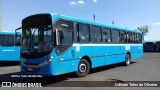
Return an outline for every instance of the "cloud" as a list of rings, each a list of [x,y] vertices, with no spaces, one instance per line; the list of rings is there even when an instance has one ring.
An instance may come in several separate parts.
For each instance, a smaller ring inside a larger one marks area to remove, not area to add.
[[[73,1],[68,4],[72,5],[74,5],[78,4],[74,1]]]
[[[82,0],[77,0],[79,1],[73,1],[68,4],[72,5],[83,4],[84,4],[86,3]]]
[[[160,25],[160,22],[156,22],[156,23],[153,24],[155,25]]]
[[[98,0],[93,0],[94,3],[98,2],[96,1]]]
[[[86,3],[82,0],[80,0],[76,3],[79,4],[84,4]]]

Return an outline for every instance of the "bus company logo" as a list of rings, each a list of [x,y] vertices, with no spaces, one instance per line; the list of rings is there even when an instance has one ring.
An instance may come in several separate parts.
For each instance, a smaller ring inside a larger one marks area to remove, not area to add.
[[[11,87],[11,82],[2,82],[2,87]]]

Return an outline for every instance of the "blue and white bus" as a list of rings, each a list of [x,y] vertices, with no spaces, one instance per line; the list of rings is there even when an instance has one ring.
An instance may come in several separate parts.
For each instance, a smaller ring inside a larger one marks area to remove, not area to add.
[[[57,14],[37,14],[24,18],[22,21],[22,34],[21,57],[21,72],[33,74],[52,75],[58,75],[73,72],[78,76],[81,77],[85,76],[89,73],[90,69],[102,66],[107,65],[124,62],[125,66],[130,64],[131,60],[135,60],[143,56],[143,52],[142,33],[138,31],[126,29],[94,22],[84,20],[66,16]],[[33,38],[34,40],[36,34],[38,34],[38,43],[37,47],[33,42]]]
[[[20,49],[21,35],[19,32],[17,35],[17,37],[15,37],[15,32],[7,32],[3,31],[5,32],[0,32],[0,61],[20,61]]]

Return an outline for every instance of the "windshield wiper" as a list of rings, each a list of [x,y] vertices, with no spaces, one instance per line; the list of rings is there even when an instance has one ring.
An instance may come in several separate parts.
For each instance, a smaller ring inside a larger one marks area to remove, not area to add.
[[[36,31],[35,29],[34,31],[31,37],[32,37],[32,41],[34,44],[33,40],[34,42],[33,38],[34,40],[34,35]]]
[[[34,35],[36,31],[36,28],[33,32],[32,36],[31,34],[31,39],[30,39],[28,48],[29,52],[34,52],[34,42],[33,38],[34,40]]]

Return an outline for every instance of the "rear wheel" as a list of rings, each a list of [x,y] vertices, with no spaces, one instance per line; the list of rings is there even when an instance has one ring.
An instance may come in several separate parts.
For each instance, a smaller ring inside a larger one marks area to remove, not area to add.
[[[129,54],[126,54],[125,59],[125,64],[124,62],[125,66],[128,66],[129,65],[131,60],[129,59],[131,59]]]
[[[89,62],[85,59],[81,59],[78,66],[78,70],[75,74],[77,75],[75,76],[82,77],[86,76],[89,72],[90,70],[90,66]]]

